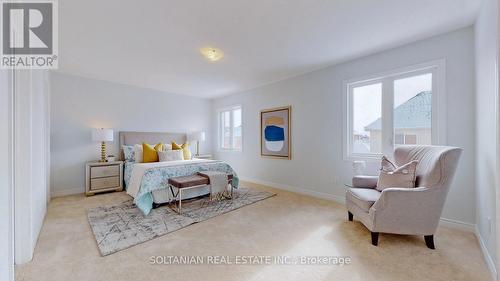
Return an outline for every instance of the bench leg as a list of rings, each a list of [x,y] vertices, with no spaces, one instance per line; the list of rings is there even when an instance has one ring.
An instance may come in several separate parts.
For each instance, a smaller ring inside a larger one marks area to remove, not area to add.
[[[176,200],[177,198],[177,207],[172,209],[175,211],[179,214],[181,213],[182,189],[179,188],[176,195],[175,192],[174,194],[173,188],[170,184],[169,186],[172,196],[173,200]],[[176,205],[175,202],[174,203],[173,201],[174,205]],[[172,204],[172,203],[173,202],[169,203]]]
[[[225,199],[229,199],[232,200],[233,198],[233,187],[231,183],[227,183],[229,184],[226,186],[225,190],[222,195]],[[227,190],[229,186],[229,195],[227,195]],[[211,189],[211,186],[210,187]]]
[[[178,213],[181,214],[182,202],[182,189],[179,189],[178,207]]]

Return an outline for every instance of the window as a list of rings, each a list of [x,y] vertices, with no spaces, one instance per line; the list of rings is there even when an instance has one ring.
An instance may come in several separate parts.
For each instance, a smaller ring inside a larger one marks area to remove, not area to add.
[[[443,78],[444,64],[442,60],[431,63],[368,78],[350,81],[345,83],[346,99],[346,115],[344,129],[346,138],[345,143],[344,155],[346,159],[367,158],[378,158],[383,154],[390,155],[396,146],[413,144],[424,145],[437,144],[444,139],[443,133],[437,130],[438,125],[442,126],[446,116],[443,108],[444,90],[438,88],[444,83],[438,80]]]
[[[235,106],[227,109],[221,110],[219,113],[219,150],[227,150],[242,151],[242,113],[241,106]]]
[[[377,120],[381,118],[382,108],[382,83],[376,83],[374,84],[366,85],[353,88],[352,92],[353,106],[353,110],[352,150],[355,153],[381,153],[382,149],[381,144],[381,134],[366,127],[374,120]]]

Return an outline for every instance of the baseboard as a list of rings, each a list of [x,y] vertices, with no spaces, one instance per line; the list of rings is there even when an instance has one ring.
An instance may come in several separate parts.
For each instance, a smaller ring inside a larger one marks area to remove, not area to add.
[[[274,188],[292,192],[311,196],[312,197],[329,200],[337,202],[345,205],[345,197],[331,194],[323,192],[315,191],[310,189],[306,189],[288,185],[271,182],[253,178],[243,176],[238,178],[242,181],[246,181],[262,185],[268,186]]]
[[[266,181],[254,178],[247,177],[243,176],[244,177],[240,177],[240,180],[250,182],[267,186],[288,191],[307,195],[318,198],[323,199],[334,201],[345,205],[345,197],[307,189]],[[440,225],[448,227],[462,230],[470,232],[475,232],[475,225],[468,223],[446,218],[441,218]]]
[[[456,220],[444,218],[441,218],[440,220],[440,224],[441,226],[445,226],[451,228],[462,230],[474,233],[475,231],[476,225],[474,224],[464,222]]]
[[[474,228],[474,232],[476,237],[478,241],[485,260],[488,268],[489,269],[492,276],[493,280],[497,281],[497,271],[495,263],[488,250],[481,235],[477,226],[477,224]]]
[[[72,189],[57,190],[51,189],[51,198],[66,196],[71,195],[77,194],[81,194],[85,192],[85,188],[70,188]]]

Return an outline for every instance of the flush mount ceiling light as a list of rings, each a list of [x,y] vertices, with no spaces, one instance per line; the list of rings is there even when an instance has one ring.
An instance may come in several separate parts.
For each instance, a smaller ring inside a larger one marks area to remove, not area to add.
[[[204,47],[206,48],[201,48],[200,51],[203,56],[210,61],[214,62],[220,60],[224,55],[224,53],[220,49],[209,47]]]

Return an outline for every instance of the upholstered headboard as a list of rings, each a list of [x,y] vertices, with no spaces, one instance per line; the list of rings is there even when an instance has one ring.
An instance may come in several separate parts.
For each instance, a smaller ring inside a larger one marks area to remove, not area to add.
[[[178,143],[182,143],[186,142],[187,138],[186,133],[180,133],[158,132],[132,132],[121,131],[119,134],[119,141],[120,159],[124,159],[122,145],[128,145],[141,144],[142,142],[146,142],[151,144],[155,144],[161,142],[168,144],[174,141]]]

